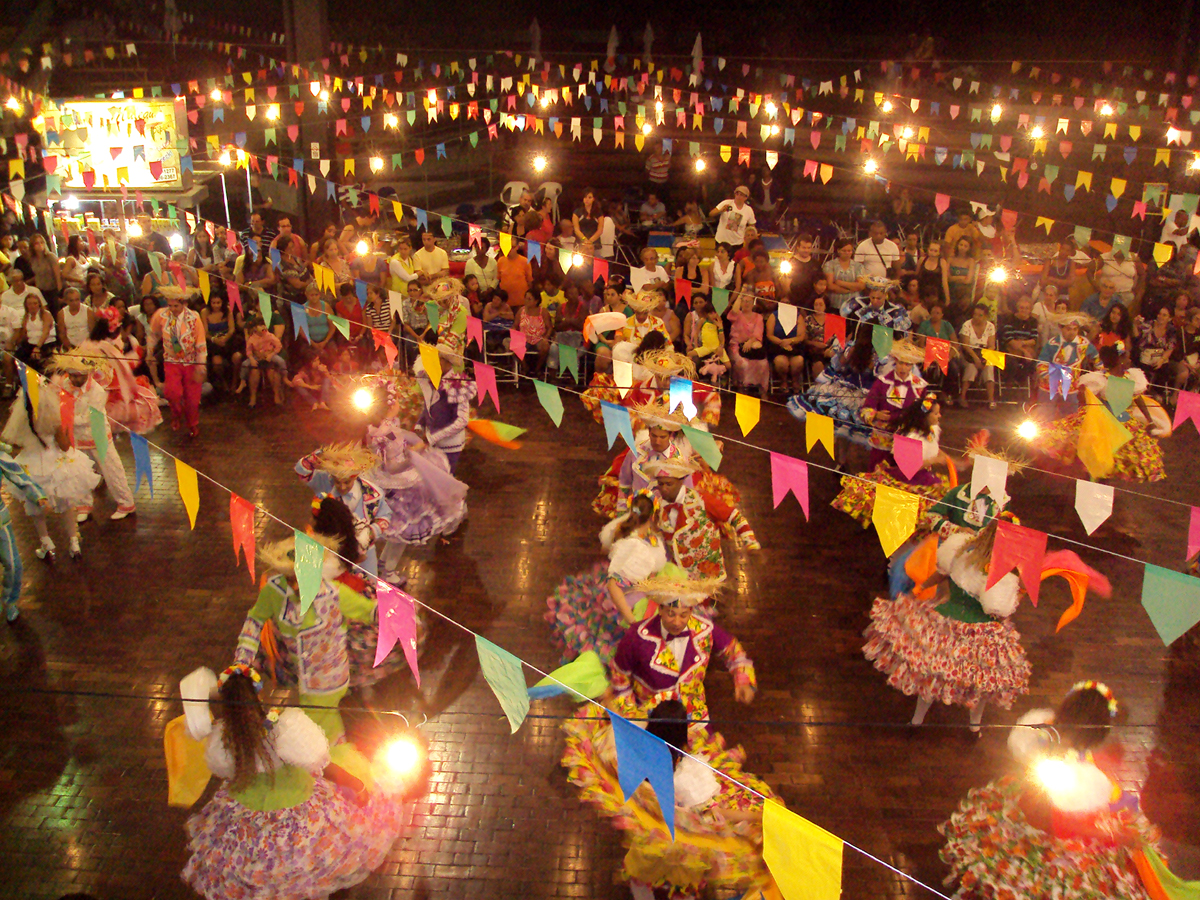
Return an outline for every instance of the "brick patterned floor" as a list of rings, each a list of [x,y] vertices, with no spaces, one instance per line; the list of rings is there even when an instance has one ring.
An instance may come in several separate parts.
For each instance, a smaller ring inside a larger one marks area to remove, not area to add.
[[[225,666],[254,592],[245,568],[234,568],[226,492],[202,481],[199,523],[189,531],[169,459],[154,453],[155,498],[139,493],[139,517],[111,524],[105,500],[99,521],[84,527],[84,560],[47,566],[32,557],[32,531],[21,510],[12,511],[26,559],[26,592],[18,625],[0,629],[0,861],[0,898],[53,898],[80,889],[107,900],[191,897],[178,875],[185,860],[184,812],[167,807],[161,730],[180,710],[176,682],[194,666]],[[714,718],[729,739],[747,746],[749,767],[778,789],[789,806],[886,862],[938,887],[944,875],[936,829],[969,789],[1010,768],[1000,728],[975,741],[939,725],[964,723],[965,711],[936,708],[925,731],[907,733],[912,701],[889,689],[859,652],[872,594],[882,588],[883,561],[876,537],[826,506],[837,488],[833,476],[812,470],[812,523],[792,500],[772,511],[767,456],[729,444],[723,469],[740,487],[765,550],[730,560],[735,589],[721,611],[723,624],[742,639],[757,664],[762,691],[751,708],[734,704],[728,677],[714,672],[708,684]],[[381,684],[370,704],[426,718],[434,772],[415,830],[373,877],[344,896],[358,898],[611,898],[628,896],[613,880],[623,854],[613,830],[581,804],[559,765],[561,701],[542,704],[514,736],[479,674],[471,638],[434,618],[422,659],[425,685],[419,694],[406,675]],[[569,396],[563,427],[556,432],[530,392],[502,394],[503,420],[531,429],[518,453],[473,442],[459,472],[471,486],[469,523],[451,543],[416,555],[407,564],[412,593],[537,666],[556,663],[542,616],[544,599],[562,577],[596,560],[599,522],[588,509],[597,476],[607,463],[602,432]],[[1033,666],[1032,694],[1010,711],[989,711],[986,722],[1004,724],[1034,705],[1051,705],[1077,678],[1103,677],[1128,706],[1129,782],[1144,783],[1144,806],[1187,859],[1200,821],[1198,653],[1190,641],[1164,649],[1140,606],[1141,567],[1085,552],[1115,583],[1111,601],[1089,600],[1082,617],[1057,637],[1052,629],[1068,598],[1060,585],[1046,587],[1038,610],[1025,603],[1015,617]],[[290,471],[294,460],[326,440],[347,437],[352,425],[322,414],[225,406],[205,407],[201,441],[187,446],[164,427],[155,437],[200,470],[294,524],[306,522],[310,495]],[[1118,494],[1114,516],[1089,540],[1156,563],[1174,567],[1185,542],[1187,509]],[[1029,473],[1014,482],[1015,508],[1027,525],[1088,541],[1074,513],[1071,481]],[[874,862],[846,852],[846,898],[931,897]],[[1190,426],[1167,444],[1168,483],[1134,488],[1158,497],[1195,497],[1197,436]],[[765,408],[753,442],[802,457],[803,430],[781,410]],[[369,740],[386,717],[350,713],[350,730]],[[283,536],[284,528],[259,517],[259,538]],[[946,442],[960,446],[969,430],[960,416]],[[720,431],[737,434],[730,409]]]

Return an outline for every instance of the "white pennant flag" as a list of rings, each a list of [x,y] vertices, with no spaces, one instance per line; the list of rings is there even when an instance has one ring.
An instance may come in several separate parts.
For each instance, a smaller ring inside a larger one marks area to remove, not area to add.
[[[330,160],[326,159],[321,159],[319,162],[319,167],[323,177],[324,176],[327,177],[329,173],[330,169]]]
[[[1006,505],[1008,498],[1006,491],[1006,483],[1008,472],[1008,464],[1005,460],[979,455],[974,455],[970,493],[972,500],[985,486],[989,491],[990,496],[1002,507]]]
[[[1114,497],[1114,488],[1109,485],[1087,481],[1076,480],[1075,509],[1086,531],[1090,535],[1112,515]]]
[[[785,335],[790,334],[796,325],[798,317],[798,308],[788,303],[780,302],[777,306],[776,312],[778,320],[784,329]]]
[[[613,361],[613,370],[614,380],[619,389],[622,399],[627,395],[633,384],[633,367],[631,362],[614,358]]]
[[[774,151],[766,151],[765,155],[767,163],[770,169],[774,169],[778,160],[778,152]]]

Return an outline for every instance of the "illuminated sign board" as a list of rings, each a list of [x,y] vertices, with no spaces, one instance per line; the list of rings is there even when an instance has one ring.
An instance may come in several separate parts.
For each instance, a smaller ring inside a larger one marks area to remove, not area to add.
[[[71,100],[48,104],[36,125],[42,134],[47,172],[60,179],[63,189],[88,190],[116,190],[123,186],[134,189],[180,190],[184,188],[182,156],[189,152],[183,100],[102,99],[98,100]]]

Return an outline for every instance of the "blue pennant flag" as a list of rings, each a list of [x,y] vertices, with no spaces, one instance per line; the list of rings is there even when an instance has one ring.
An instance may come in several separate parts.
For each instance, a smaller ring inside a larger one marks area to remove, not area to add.
[[[675,803],[673,758],[669,746],[662,740],[631,723],[611,710],[609,714],[611,720],[616,751],[619,784],[627,801],[644,781],[648,780],[656,795],[663,818],[669,829],[673,840],[675,836],[674,821]]]
[[[154,495],[153,480],[147,439],[144,436],[130,431],[130,440],[135,462],[135,492],[139,489],[144,476],[150,491],[152,499]]]
[[[601,401],[602,418],[605,428],[608,448],[611,449],[618,435],[622,437],[631,450],[635,448],[635,443],[629,410],[623,406],[606,401]]]
[[[294,330],[297,335],[303,333],[306,339],[311,343],[307,313],[303,306],[294,302],[290,302],[290,308],[293,322]]]

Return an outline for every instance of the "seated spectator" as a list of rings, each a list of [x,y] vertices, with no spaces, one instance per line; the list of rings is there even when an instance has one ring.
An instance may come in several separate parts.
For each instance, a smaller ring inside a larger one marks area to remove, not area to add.
[[[671,343],[677,352],[683,352],[682,327],[679,317],[672,308],[665,294],[660,292],[654,292],[658,301],[653,310],[653,314],[659,318],[663,323]]]
[[[1177,331],[1178,339],[1175,354],[1175,374],[1174,387],[1178,390],[1196,390],[1200,383],[1200,308],[1193,308],[1188,311],[1187,323]]]
[[[582,301],[579,288],[575,283],[568,281],[563,290],[565,297],[558,307],[554,317],[554,333],[548,360],[549,368],[559,372],[559,347],[562,343],[580,350],[583,344],[583,326],[588,314],[588,308]]]
[[[809,301],[811,297],[813,283],[818,276],[824,277],[820,264],[812,252],[814,240],[810,234],[802,233],[798,236],[789,262],[790,270],[781,281],[781,286],[785,290],[790,301],[795,305],[806,308],[810,306]]]
[[[1094,329],[1090,339],[1095,343],[1098,349],[1113,345],[1120,341],[1125,343],[1127,348],[1132,348],[1133,327],[1129,312],[1124,305],[1118,302],[1111,305],[1108,311]]]
[[[910,321],[913,327],[917,326],[928,317],[928,309],[922,301],[920,293],[920,279],[914,274],[901,276],[900,285],[900,294],[896,301],[904,306],[908,313]]]
[[[673,275],[676,281],[683,280],[690,284],[692,296],[694,302],[696,297],[709,295],[710,289],[708,269],[700,265],[700,256],[698,250],[694,247],[685,245],[679,247],[676,253]],[[681,298],[676,297],[678,303]]]
[[[463,282],[463,297],[469,307],[471,316],[479,317],[486,301],[483,299],[479,284],[478,276],[474,274],[464,275]]]
[[[281,383],[286,374],[286,364],[282,357],[282,343],[276,335],[267,329],[261,316],[256,312],[251,312],[246,318],[245,357],[239,368],[239,383],[234,393],[240,394],[249,385],[249,407],[254,408],[257,403],[257,394],[264,371],[272,389],[275,405],[282,404]]]
[[[576,238],[574,233],[572,220],[566,219],[562,219],[558,224],[554,242],[557,246],[572,252],[575,250],[576,242]]]
[[[515,325],[511,306],[503,289],[498,289],[484,306],[480,316],[483,326],[486,351],[495,353],[507,349],[509,342],[509,330]]]
[[[103,286],[110,296],[119,297],[125,300],[128,305],[135,305],[140,296],[135,287],[133,277],[128,268],[128,258],[123,254],[118,254],[113,264],[105,267]],[[89,290],[88,304],[93,302],[94,296],[93,292]]]
[[[850,301],[858,297],[865,288],[865,268],[854,260],[855,242],[848,238],[841,238],[834,243],[835,258],[825,263],[823,269],[828,279],[830,309],[839,310]]]
[[[389,258],[388,267],[390,278],[389,289],[393,292],[403,295],[407,294],[407,284],[418,279],[418,273],[413,255],[412,244],[412,239],[407,233],[402,233],[397,236],[393,255]]]
[[[595,363],[597,371],[606,372],[611,368],[612,349],[614,345],[624,339],[624,329],[619,328],[608,332],[598,332],[591,348],[595,355]],[[609,284],[604,288],[602,296],[602,305],[596,312],[619,312],[629,318],[633,311],[627,307],[625,299],[617,285]]]
[[[769,367],[764,340],[764,318],[755,308],[755,299],[752,294],[744,292],[737,295],[737,299],[728,316],[730,327],[728,349],[733,368],[733,378],[735,386],[744,388],[751,387],[756,389],[761,397],[766,397],[769,389]]]
[[[1045,261],[1040,280],[1043,290],[1048,286],[1053,285],[1057,290],[1058,296],[1069,297],[1076,278],[1076,270],[1074,257],[1076,248],[1073,240],[1068,237],[1059,242],[1056,255],[1052,258]]]
[[[24,312],[26,296],[34,296],[42,306],[46,305],[46,300],[38,288],[28,283],[24,273],[21,269],[14,265],[8,274],[9,286],[0,297],[0,304],[14,311],[19,316]]]
[[[366,323],[371,328],[390,335],[393,329],[397,313],[392,309],[389,290],[377,284],[367,286],[367,302],[364,310]],[[379,353],[385,352],[380,348]]]
[[[997,347],[1008,355],[1005,362],[1005,375],[1027,384],[1030,400],[1036,399],[1036,361],[1039,349],[1038,322],[1032,314],[1032,301],[1026,293],[1016,301],[1014,314],[1002,317],[997,332]]]
[[[1099,323],[1104,321],[1111,309],[1117,305],[1123,305],[1116,293],[1114,285],[1110,279],[1104,278],[1099,281],[1097,292],[1085,298],[1079,310],[1097,322],[1097,328]],[[1094,335],[1090,336],[1094,339]]]
[[[466,263],[464,269],[464,286],[471,275],[477,279],[477,288],[479,303],[486,303],[494,290],[500,286],[500,280],[498,264],[497,260],[492,258],[489,253],[491,246],[489,239],[481,236],[477,243],[475,253]]]
[[[416,358],[419,343],[437,344],[437,329],[430,323],[428,315],[427,299],[421,286],[418,281],[412,281],[407,286],[407,294],[402,301],[400,316],[403,336],[413,343],[406,351],[406,358]]]
[[[979,375],[983,377],[989,408],[996,409],[994,395],[994,367],[984,361],[981,350],[996,350],[996,331],[994,323],[989,319],[989,310],[985,304],[980,303],[973,306],[971,318],[961,326],[959,334],[961,341],[960,349],[964,364],[958,404],[962,409],[967,407],[967,390]]]
[[[557,284],[545,283],[540,293],[540,304],[542,308],[548,311],[552,321],[557,316],[559,307],[566,299],[566,295],[561,285]]]
[[[777,298],[777,289],[774,270],[772,269],[769,255],[763,247],[759,246],[750,254],[751,265],[744,278],[742,287],[743,293],[750,292],[758,300],[761,307],[768,310],[773,309]]]
[[[287,215],[281,215],[277,221],[277,234],[270,245],[282,253],[286,247],[294,257],[307,261],[307,247],[304,241],[299,235],[294,233],[292,219]]]
[[[96,315],[92,310],[82,304],[80,290],[72,285],[63,290],[63,304],[59,310],[56,319],[56,328],[62,350],[66,351],[79,346],[88,339],[95,325]]]
[[[915,332],[917,345],[925,347],[929,336],[945,341],[949,344],[949,358],[947,372],[943,372],[936,361],[931,361],[929,365],[922,367],[921,374],[932,385],[944,386],[948,389],[958,379],[958,375],[963,366],[957,347],[957,336],[952,325],[945,317],[945,305],[935,301],[929,308],[929,317],[917,327]]]
[[[361,355],[366,356],[373,347],[373,341],[366,327],[363,308],[358,299],[355,284],[339,285],[337,298],[334,305],[333,313],[347,321],[349,336],[345,337],[339,333],[335,338],[335,344],[357,348]],[[375,284],[366,286],[365,290],[369,290]]]
[[[437,239],[431,231],[427,230],[421,234],[422,246],[413,256],[419,282],[425,286],[449,274],[449,258],[447,252],[437,245]]]
[[[364,235],[357,243],[354,253],[350,258],[350,265],[352,276],[355,280],[370,284],[383,284],[390,283],[390,270],[387,255],[382,252],[371,235]],[[360,247],[363,252],[359,252]]]
[[[549,312],[542,307],[537,297],[532,290],[526,293],[523,306],[516,312],[515,327],[525,335],[527,351],[524,362],[527,375],[535,376],[541,373],[549,356],[550,340],[553,334],[553,325]],[[536,361],[530,361],[530,352],[536,352]]]
[[[728,370],[730,363],[725,347],[724,326],[721,318],[707,297],[700,296],[694,299],[692,311],[687,314],[683,323],[683,332],[686,354],[696,365],[698,374],[714,384]]]
[[[630,269],[630,285],[636,294],[649,290],[655,290],[666,291],[670,286],[670,275],[664,267],[659,264],[657,251],[651,247],[646,247],[641,251],[640,258],[643,266]]]
[[[1144,372],[1150,384],[1161,390],[1171,381],[1172,369],[1170,362],[1178,346],[1178,337],[1172,321],[1171,310],[1165,306],[1160,308],[1153,321],[1138,320],[1139,330],[1136,340],[1136,359],[1138,367]]]
[[[665,224],[667,219],[667,210],[655,191],[651,191],[646,194],[646,199],[639,208],[639,218],[640,224],[646,227]]]
[[[238,285],[262,290],[270,293],[277,283],[276,275],[269,258],[260,255],[251,244],[247,244],[245,251],[237,260],[235,264],[235,278]]]
[[[245,343],[241,324],[241,316],[227,310],[225,297],[217,292],[212,292],[205,310],[201,314],[201,319],[206,331],[208,381],[218,390],[232,389],[232,380],[239,375]]]
[[[86,278],[82,296],[82,303],[95,315],[99,315],[100,311],[109,305],[115,296],[107,290],[103,275],[98,272],[89,272]]]
[[[289,379],[285,377],[284,382],[294,390],[302,403],[310,403],[312,411],[331,409],[328,404],[333,394],[333,377],[322,355],[313,355],[297,373]],[[276,374],[272,368],[268,374]]]
[[[689,200],[686,204],[682,215],[671,224],[674,228],[681,229],[685,240],[694,242],[706,226],[707,221],[702,214],[697,203],[693,200]]]
[[[768,341],[768,354],[775,372],[780,381],[780,388],[786,394],[799,393],[802,389],[805,360],[806,332],[804,318],[795,307],[781,302],[767,316],[765,333]],[[786,307],[796,317],[790,328],[785,326],[780,311]]]
[[[747,229],[748,236],[745,244],[734,254],[734,260],[737,264],[735,282],[739,292],[746,282],[747,274],[754,266],[753,254],[758,250],[765,250],[765,246],[757,235],[750,237],[749,235],[752,229]]]
[[[874,276],[866,276],[867,296],[850,298],[840,309],[840,313],[844,318],[866,324],[880,324],[897,331],[910,331],[911,325],[907,311],[899,304],[887,298],[888,280]]]
[[[827,335],[825,328],[827,305],[826,298],[823,293],[814,295],[810,301],[811,306],[805,317],[805,329],[804,354],[810,368],[811,375],[815,380],[824,370],[826,365],[841,348],[838,339],[832,335]],[[818,283],[823,282],[825,276],[820,276]]]
[[[46,364],[57,347],[56,331],[53,318],[39,296],[27,290],[24,294],[23,316],[14,336],[15,359],[42,373]],[[13,355],[5,354],[4,359],[10,383],[12,379]]]
[[[727,243],[718,243],[716,246],[715,257],[712,264],[709,268],[709,276],[711,287],[729,290],[736,289],[737,264],[733,261],[732,256],[733,248]]]
[[[328,317],[333,309],[314,281],[307,285],[304,298],[304,313],[308,330],[308,337],[312,352],[321,353],[334,339],[336,331]]]

